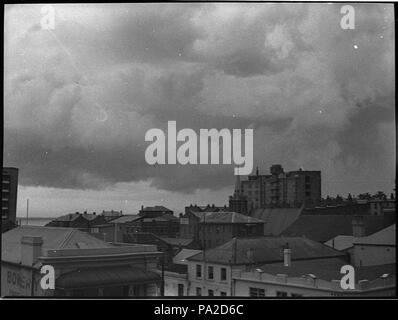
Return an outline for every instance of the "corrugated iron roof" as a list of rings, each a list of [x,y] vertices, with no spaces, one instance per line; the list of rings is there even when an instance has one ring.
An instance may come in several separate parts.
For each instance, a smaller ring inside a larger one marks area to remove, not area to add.
[[[43,241],[42,248],[44,251],[51,250],[85,248],[104,248],[113,247],[113,246],[87,233],[71,228],[50,227],[32,226],[20,226],[2,234],[2,260],[4,261],[16,263],[21,263],[21,240],[23,236],[36,236],[41,237]]]
[[[346,254],[331,248],[321,243],[306,238],[298,237],[259,237],[255,238],[235,238],[224,244],[215,248],[206,251],[205,254],[203,252],[189,258],[187,260],[198,261],[202,261],[205,255],[206,261],[223,264],[253,264],[283,261],[283,247],[288,246],[292,252],[291,259],[296,260],[339,257],[345,257]]]

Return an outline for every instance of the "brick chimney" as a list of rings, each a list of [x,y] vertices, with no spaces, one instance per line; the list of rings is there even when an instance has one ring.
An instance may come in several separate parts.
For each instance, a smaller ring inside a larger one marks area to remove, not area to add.
[[[364,223],[363,216],[354,216],[352,222],[352,227],[353,237],[364,237],[365,235],[365,227]]]
[[[21,240],[21,261],[22,265],[32,266],[42,254],[42,247],[43,241],[41,237],[33,236],[23,236]]]

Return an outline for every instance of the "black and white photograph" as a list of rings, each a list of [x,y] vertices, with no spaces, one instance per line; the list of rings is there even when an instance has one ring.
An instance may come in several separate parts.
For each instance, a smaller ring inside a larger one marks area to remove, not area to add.
[[[278,300],[331,299],[387,299],[396,298],[396,170],[395,29],[394,4],[355,2],[243,2],[63,3],[4,4],[3,143],[1,245],[1,299],[115,299],[224,300],[226,304],[175,309],[159,303],[151,312],[156,315],[200,316],[212,314],[243,314],[239,300],[228,306],[228,299]]]

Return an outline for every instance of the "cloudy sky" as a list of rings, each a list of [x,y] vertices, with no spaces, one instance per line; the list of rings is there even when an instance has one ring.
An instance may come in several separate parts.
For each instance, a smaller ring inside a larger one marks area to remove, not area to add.
[[[54,216],[73,211],[113,209],[134,214],[141,205],[162,204],[180,212],[191,203],[224,205],[233,188],[233,167],[224,165],[170,166],[149,166],[145,161],[145,132],[151,128],[166,128],[169,120],[177,120],[177,129],[228,128],[254,128],[254,162],[263,173],[268,173],[271,164],[280,163],[287,171],[301,168],[322,171],[322,195],[383,191],[392,192],[395,177],[394,46],[393,5],[355,4],[355,30],[343,30],[340,26],[342,4],[236,4],[175,3],[171,4],[63,5],[55,7],[55,30],[42,30],[40,22],[43,16],[40,5],[7,5],[5,11],[4,165],[20,168],[18,215],[23,215],[29,197],[31,215]]]

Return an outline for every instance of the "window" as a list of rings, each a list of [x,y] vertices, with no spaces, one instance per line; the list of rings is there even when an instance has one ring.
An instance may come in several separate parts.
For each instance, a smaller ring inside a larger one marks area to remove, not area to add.
[[[227,272],[226,268],[221,268],[221,281],[226,281],[227,279]]]
[[[252,297],[265,297],[265,289],[257,288],[250,287],[249,290],[249,296]]]
[[[196,296],[201,296],[202,295],[202,291],[200,287],[197,287],[196,290]]]
[[[208,269],[208,279],[214,279],[214,270],[213,266],[209,266]]]
[[[214,296],[214,291],[209,289],[208,292],[208,296]]]
[[[276,294],[277,297],[287,297],[287,295],[288,297],[287,292],[281,291],[277,291]]]
[[[291,297],[303,297],[303,295],[301,294],[293,293],[292,292]]]
[[[223,291],[221,291],[220,294],[220,296],[227,296],[227,293]]]
[[[198,265],[197,263],[196,268],[196,278],[201,278],[202,276],[202,270],[201,265]]]
[[[178,284],[178,296],[184,296],[184,285],[182,284]]]

